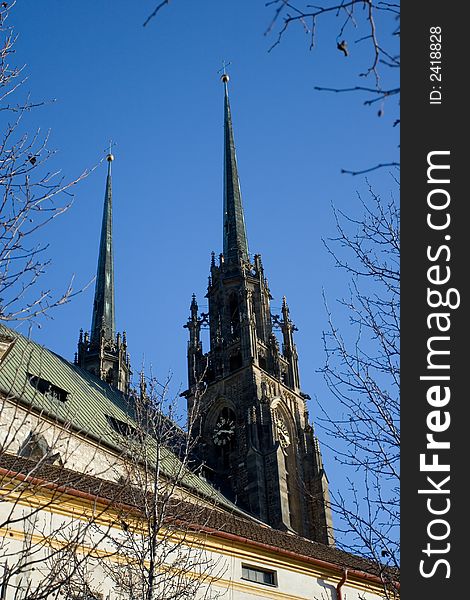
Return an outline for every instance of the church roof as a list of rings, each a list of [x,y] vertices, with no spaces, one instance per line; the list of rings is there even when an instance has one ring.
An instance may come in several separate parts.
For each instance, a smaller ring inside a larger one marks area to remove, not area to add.
[[[129,415],[130,411],[127,396],[102,380],[46,348],[0,324],[0,395],[29,407],[42,416],[65,425],[77,433],[94,440],[118,452],[122,451],[126,446],[123,439],[123,428],[116,428],[117,423],[132,429],[135,424]],[[242,512],[203,478],[187,470],[182,480],[183,484],[195,492],[213,500],[230,509]],[[167,448],[161,449],[162,469],[168,474],[177,472],[179,461],[176,455]]]
[[[381,580],[386,581],[396,581],[398,574],[396,570],[344,551],[332,546],[309,540],[297,535],[277,530],[259,522],[246,515],[242,516],[229,510],[217,511],[210,508],[179,500],[173,505],[168,506],[166,517],[169,522],[173,517],[185,527],[217,536],[225,537],[239,543],[258,546],[266,551],[280,554],[293,558],[315,561],[326,569],[330,568],[339,571],[347,569],[360,578],[370,578],[377,583]],[[76,492],[87,495],[91,500],[98,499],[118,504],[121,508],[127,506],[139,510],[139,499],[143,501],[142,497],[134,490],[120,484],[55,466],[44,464],[34,471],[34,477],[43,482],[50,482],[63,493],[72,495]],[[0,468],[13,477],[18,474],[28,477],[32,470],[32,461],[18,456],[0,455]]]

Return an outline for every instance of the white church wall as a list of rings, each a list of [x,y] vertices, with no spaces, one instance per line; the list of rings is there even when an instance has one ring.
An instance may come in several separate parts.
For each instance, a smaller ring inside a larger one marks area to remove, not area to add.
[[[75,471],[115,481],[121,476],[125,474],[122,461],[114,454],[100,445],[77,434],[67,425],[52,422],[41,414],[37,414],[7,400],[0,399],[0,447],[10,454],[20,454],[31,434],[44,438],[52,454],[59,453],[55,463]]]
[[[125,600],[125,594],[119,592],[110,572],[121,567],[126,555],[124,547],[119,548],[119,542],[126,544],[127,537],[111,515],[96,508],[92,510],[64,497],[42,509],[13,502],[0,502],[0,520],[10,522],[0,530],[0,575],[5,563],[20,570],[7,589],[5,600],[16,600],[17,588],[25,590],[43,586],[51,570],[66,569],[74,557],[83,563],[81,572],[87,572],[88,583],[98,598],[105,600]],[[323,573],[320,569],[301,560],[289,561],[250,545],[243,546],[222,542],[215,535],[207,538],[204,546],[194,545],[197,537],[188,537],[183,545],[184,553],[179,555],[179,565],[187,573],[213,576],[215,580],[210,583],[201,583],[201,588],[195,595],[195,600],[204,595],[209,584],[207,600],[223,599],[236,600],[275,599],[280,600],[336,600],[339,574]],[[367,583],[353,586],[347,581],[342,588],[342,600],[378,600],[382,596],[377,592],[367,591]],[[269,585],[248,580],[243,566],[274,574],[274,585]],[[167,539],[164,543],[167,556],[165,564],[169,564],[172,560],[169,544],[179,549],[177,538],[173,542]]]

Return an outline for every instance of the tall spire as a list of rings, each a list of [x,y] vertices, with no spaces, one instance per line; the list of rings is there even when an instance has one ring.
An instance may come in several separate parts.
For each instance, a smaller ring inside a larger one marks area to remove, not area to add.
[[[114,271],[113,256],[112,233],[112,191],[111,164],[115,157],[110,152],[107,157],[108,167],[102,225],[94,301],[91,334],[91,344],[98,343],[103,332],[105,339],[113,340],[115,336],[114,286]]]
[[[325,544],[333,544],[327,479],[322,467],[320,452],[309,423],[305,394],[299,386],[298,358],[293,336],[295,329],[285,297],[282,302],[282,315],[272,315],[270,302],[272,298],[259,253],[249,258],[237,168],[227,85],[229,79],[224,66],[221,79],[225,86],[224,213],[224,252],[217,263],[212,252],[207,293],[208,313],[200,313],[194,295],[190,308],[190,315],[185,327],[189,330],[188,359],[188,389],[185,393],[188,405],[188,414],[194,414],[194,407],[198,407],[194,432],[197,436],[195,450],[203,465],[205,475],[238,505],[271,526],[296,533]],[[204,325],[208,326],[208,349],[204,352],[200,332]],[[282,352],[275,332],[278,328],[283,332]]]
[[[221,79],[224,84],[224,195],[224,237],[223,250],[225,261],[229,263],[236,263],[249,260],[248,247],[238,173],[228,91],[229,76],[224,71]]]
[[[75,363],[124,393],[129,393],[131,371],[125,332],[115,334],[114,281],[113,247],[112,242],[112,197],[111,164],[114,159],[111,149],[107,157],[108,167],[100,244],[92,321],[91,336],[80,331],[78,346]]]

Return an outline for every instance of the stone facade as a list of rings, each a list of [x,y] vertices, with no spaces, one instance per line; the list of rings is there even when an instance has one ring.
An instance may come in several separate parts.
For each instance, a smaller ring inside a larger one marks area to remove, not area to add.
[[[190,317],[186,325],[190,335],[188,350],[188,409],[197,415],[201,437],[199,450],[209,478],[242,507],[274,527],[294,531],[308,538],[327,544],[333,544],[333,535],[327,478],[323,468],[318,442],[309,423],[305,396],[300,388],[297,352],[293,337],[296,328],[291,321],[287,301],[283,298],[282,315],[272,315],[270,305],[271,296],[259,254],[250,259],[245,229],[226,80],[225,85],[224,251],[217,264],[213,253],[207,294],[209,313],[199,313],[195,295],[190,306]],[[200,333],[203,326],[209,326],[210,346],[208,353],[203,351]],[[282,349],[275,333],[282,337]]]

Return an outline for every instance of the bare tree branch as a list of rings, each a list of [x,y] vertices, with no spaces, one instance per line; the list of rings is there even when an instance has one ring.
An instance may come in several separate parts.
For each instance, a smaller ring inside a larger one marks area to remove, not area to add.
[[[341,173],[346,174],[350,174],[354,176],[367,173],[383,168],[391,167],[398,168],[400,167],[400,163],[396,162],[392,162],[388,163],[380,163],[372,167],[357,171],[354,171],[345,169],[341,169]]]
[[[323,414],[321,425],[330,439],[329,445],[338,463],[363,476],[350,481],[349,490],[333,496],[332,506],[341,521],[336,530],[342,533],[343,544],[349,550],[382,564],[398,568],[399,560],[398,528],[399,524],[399,468],[400,446],[399,407],[400,307],[399,294],[400,273],[399,208],[393,196],[386,203],[370,189],[370,201],[362,203],[364,216],[356,219],[334,209],[337,236],[324,243],[337,268],[342,269],[350,278],[349,296],[339,301],[343,316],[348,318],[348,326],[338,326],[324,297],[329,327],[323,334],[325,364],[322,370],[327,385],[336,403],[334,410],[330,401],[321,403]],[[395,598],[393,590],[386,590],[386,598]]]
[[[154,10],[148,17],[143,24],[144,27],[155,17],[160,10],[160,9],[169,4],[170,0],[162,0],[156,7]]]
[[[0,44],[0,109],[6,118],[9,114],[13,118],[7,122],[0,138],[0,321],[6,322],[23,321],[33,321],[41,315],[46,315],[50,309],[70,301],[74,294],[72,287],[73,277],[63,293],[53,294],[52,289],[40,289],[39,284],[50,263],[44,255],[49,246],[37,236],[41,230],[69,209],[72,203],[72,188],[86,177],[93,169],[86,170],[72,181],[64,181],[59,172],[47,171],[47,163],[56,153],[49,148],[49,132],[42,134],[39,130],[28,133],[23,130],[22,121],[28,112],[46,103],[30,101],[29,96],[12,104],[12,95],[17,96],[26,79],[19,77],[25,68],[12,67],[9,62],[14,50],[16,38],[8,24],[8,15],[14,4],[3,3],[0,7],[0,33],[2,37]]]

